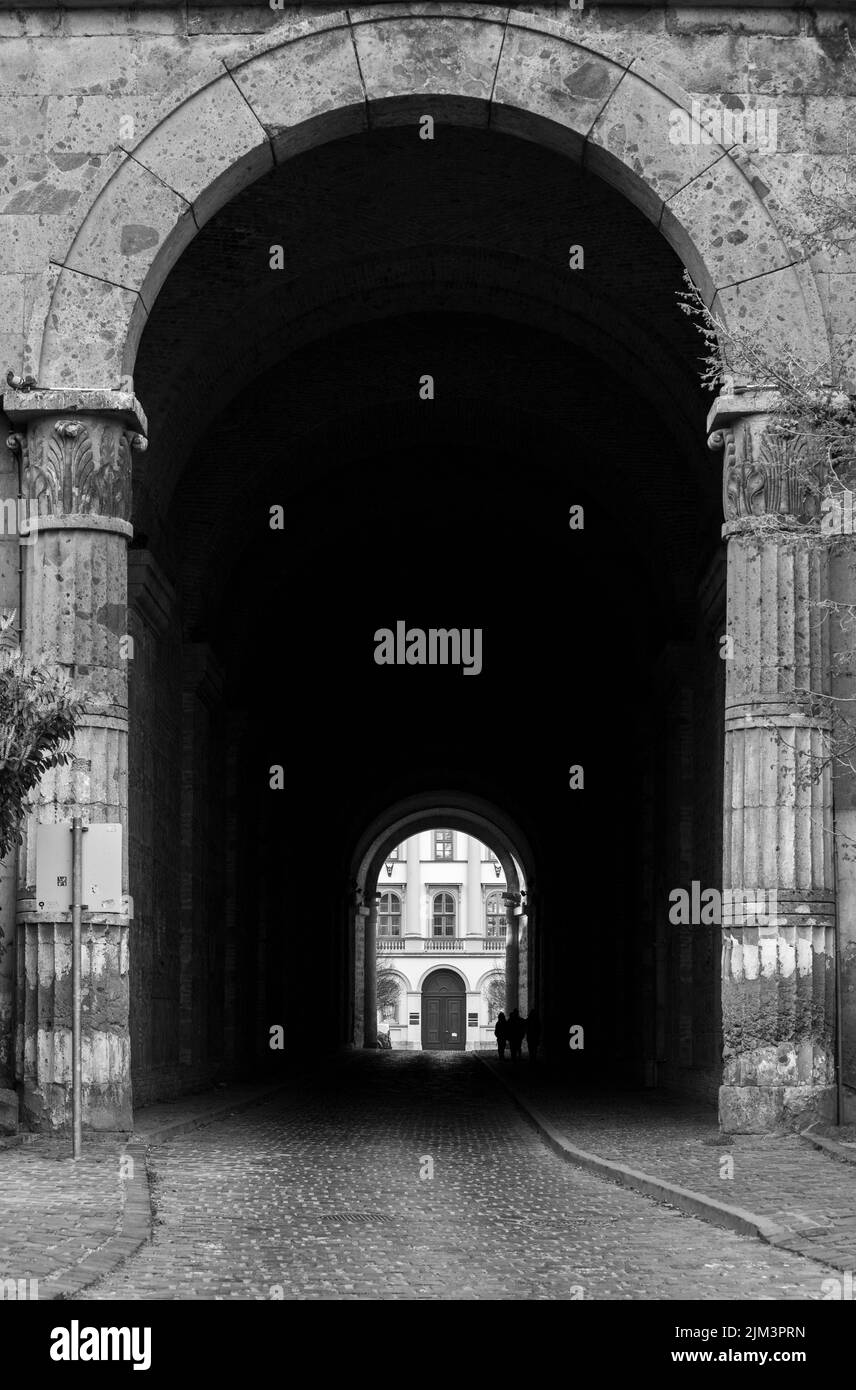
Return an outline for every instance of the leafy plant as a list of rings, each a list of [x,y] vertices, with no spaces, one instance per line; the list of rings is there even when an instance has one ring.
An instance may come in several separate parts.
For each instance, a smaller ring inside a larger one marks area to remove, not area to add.
[[[30,796],[47,770],[71,762],[71,742],[81,710],[81,699],[61,670],[25,659],[18,649],[7,647],[0,648],[0,858],[4,857],[22,839],[21,826]],[[0,619],[0,636],[9,631],[13,615]]]

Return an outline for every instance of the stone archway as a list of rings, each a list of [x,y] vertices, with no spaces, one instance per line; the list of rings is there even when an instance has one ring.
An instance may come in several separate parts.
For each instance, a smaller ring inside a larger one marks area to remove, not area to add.
[[[97,196],[82,205],[70,244],[33,308],[24,365],[37,388],[4,396],[29,492],[39,500],[40,538],[30,553],[24,647],[80,668],[88,705],[76,753],[96,774],[85,796],[93,818],[127,822],[127,680],[115,615],[126,608],[131,450],[145,448],[146,417],[133,395],[133,368],[141,332],[164,280],[198,229],[241,188],[301,150],[351,132],[416,121],[428,102],[437,119],[481,126],[552,146],[619,190],[659,228],[721,316],[767,326],[772,343],[825,361],[828,339],[813,277],[798,261],[788,223],[747,159],[714,145],[671,146],[663,137],[672,109],[691,110],[688,96],[637,61],[628,65],[595,43],[579,44],[559,24],[508,10],[414,12],[405,6],[387,12],[284,23],[199,80],[191,76],[167,114],[105,165]],[[827,575],[799,544],[746,536],[739,486],[729,516],[729,626],[743,657],[729,674],[726,886],[777,891],[784,910],[773,940],[732,922],[727,939],[725,1121],[732,1130],[797,1118],[825,1104],[833,1074],[829,988],[834,898],[831,862],[832,796],[825,784],[810,808],[781,788],[786,770],[783,742],[822,737],[825,720],[798,693],[828,688],[827,654],[808,635],[808,591],[825,593]],[[94,1032],[88,1103],[91,1122],[123,1128],[129,1116],[127,1017],[127,914],[106,915],[101,966],[110,983],[111,1013]],[[747,388],[717,402],[708,424],[730,479],[750,467],[766,479],[779,467],[768,448],[769,401]],[[51,1052],[26,988],[23,1027],[30,1041],[25,1082],[35,1116],[62,1121]],[[19,909],[23,961],[34,961],[59,924],[23,897]],[[772,574],[793,600],[781,613],[763,608],[761,630],[754,622],[763,576]],[[61,778],[50,778],[41,791],[44,818],[60,818],[71,793]],[[758,494],[765,509],[783,509],[787,500],[772,490]],[[21,855],[23,886],[31,882],[32,846]],[[785,844],[769,842],[771,822],[786,826]]]

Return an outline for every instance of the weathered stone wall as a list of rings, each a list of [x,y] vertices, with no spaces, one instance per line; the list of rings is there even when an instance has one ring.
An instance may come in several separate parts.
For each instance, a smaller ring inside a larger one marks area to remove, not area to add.
[[[180,891],[179,818],[181,782],[180,674],[181,664],[180,613],[172,587],[149,551],[131,550],[129,557],[129,630],[135,644],[129,668],[129,776],[130,866],[134,911],[130,932],[131,976],[131,1049],[135,1106],[179,1090],[178,1014]]]
[[[0,870],[0,1089],[11,1087],[14,1077],[14,1009],[16,966],[16,861],[14,852]],[[21,623],[19,588],[19,546],[12,506],[17,513],[18,471],[16,461],[6,441],[11,428],[0,413],[0,509],[0,539],[0,612],[6,617],[15,612],[14,629]]]

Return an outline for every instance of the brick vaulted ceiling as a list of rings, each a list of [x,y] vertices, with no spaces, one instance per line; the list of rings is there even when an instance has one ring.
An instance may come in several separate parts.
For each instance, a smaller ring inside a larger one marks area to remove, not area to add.
[[[138,353],[134,383],[150,420],[150,448],[135,466],[135,528],[180,587],[186,632],[207,636],[234,575],[266,562],[257,536],[272,502],[286,505],[297,552],[369,531],[410,460],[469,455],[489,492],[507,504],[538,476],[564,512],[581,489],[610,516],[614,536],[635,551],[641,578],[679,627],[689,619],[698,576],[718,539],[719,471],[703,440],[706,402],[697,377],[701,340],[677,306],[682,270],[672,250],[636,209],[573,163],[537,145],[494,133],[437,126],[434,141],[422,141],[413,126],[336,141],[295,158],[243,192],[203,228],[172,272],[154,307]],[[437,398],[428,406],[418,399],[419,376],[433,374]],[[584,247],[585,270],[568,268],[570,245]],[[284,270],[268,266],[273,244],[284,247]],[[323,497],[324,526],[314,522]]]

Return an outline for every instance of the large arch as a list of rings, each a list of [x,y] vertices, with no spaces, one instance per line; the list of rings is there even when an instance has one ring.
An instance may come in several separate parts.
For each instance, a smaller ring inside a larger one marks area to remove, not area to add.
[[[185,78],[174,107],[138,140],[105,161],[102,182],[42,300],[33,307],[25,364],[42,388],[128,389],[142,329],[169,271],[201,226],[242,188],[294,154],[331,139],[377,127],[415,122],[428,102],[435,118],[502,131],[555,147],[616,188],[645,213],[674,248],[709,303],[725,319],[764,325],[773,345],[796,346],[818,364],[828,357],[828,341],[818,291],[784,213],[742,148],[668,142],[669,116],[676,108],[691,112],[689,95],[637,60],[628,64],[614,53],[575,41],[561,24],[515,10],[481,8],[475,14],[438,4],[429,11],[403,4],[359,16],[346,12],[281,24],[234,57],[215,62],[199,77]]]
[[[242,756],[244,710],[227,708],[216,646],[209,645],[216,622],[230,616],[235,632],[254,594],[249,581],[229,608],[217,591],[209,614],[192,605],[184,615],[174,589],[167,534],[177,550],[209,553],[182,577],[183,592],[199,596],[236,511],[225,486],[194,528],[159,529],[158,509],[180,515],[187,497],[210,491],[212,449],[186,464],[215,403],[228,403],[302,341],[311,380],[316,357],[342,373],[375,339],[374,380],[383,380],[383,363],[400,356],[404,327],[385,328],[391,310],[483,313],[499,300],[523,346],[525,389],[502,393],[509,375],[472,381],[445,415],[443,403],[429,441],[436,445],[458,429],[460,418],[482,421],[496,396],[515,396],[515,409],[492,423],[484,438],[498,452],[509,443],[555,438],[549,468],[564,481],[571,439],[584,440],[587,465],[599,475],[587,498],[587,524],[604,498],[624,512],[610,538],[630,541],[618,575],[644,606],[673,609],[644,667],[651,701],[632,711],[639,730],[632,813],[640,827],[639,863],[620,855],[622,880],[644,885],[645,931],[609,951],[628,992],[612,1016],[604,1006],[600,1056],[612,1046],[613,1020],[633,1014],[610,1055],[623,1065],[623,1036],[648,1069],[683,1066],[687,1021],[704,1005],[704,1028],[689,1061],[707,1088],[721,1077],[713,955],[682,938],[676,945],[667,1047],[658,1031],[660,1000],[654,894],[691,873],[677,851],[684,841],[657,839],[661,804],[673,812],[670,824],[684,827],[699,805],[692,872],[719,882],[722,809],[717,770],[704,794],[695,794],[691,739],[682,735],[702,725],[717,739],[725,708],[727,760],[706,740],[705,758],[726,769],[726,885],[781,888],[785,906],[774,990],[778,1004],[757,1000],[758,948],[736,922],[724,982],[725,1054],[723,1114],[729,1129],[777,1122],[826,1104],[833,1069],[830,1045],[833,901],[830,855],[818,852],[811,812],[781,793],[777,814],[794,829],[759,862],[773,778],[753,786],[753,771],[782,759],[764,726],[772,690],[787,727],[806,730],[790,649],[806,647],[812,585],[824,593],[825,575],[804,582],[790,554],[766,541],[765,570],[741,529],[743,517],[729,510],[729,573],[724,574],[721,550],[706,569],[710,538],[718,547],[721,517],[709,526],[697,558],[694,540],[715,471],[682,445],[705,436],[699,403],[685,400],[693,351],[682,345],[686,379],[662,367],[647,324],[635,350],[610,358],[625,317],[619,312],[603,334],[593,334],[606,300],[584,305],[592,277],[565,298],[554,287],[566,267],[564,222],[556,227],[547,274],[532,273],[522,300],[515,298],[517,262],[496,255],[476,278],[471,260],[415,238],[377,299],[360,301],[359,289],[374,283],[369,245],[355,275],[351,302],[333,275],[291,291],[285,325],[264,317],[257,349],[234,367],[226,350],[189,384],[181,344],[205,337],[180,314],[159,333],[175,287],[243,202],[264,201],[270,184],[297,186],[300,156],[319,165],[349,141],[373,147],[411,139],[426,105],[448,137],[497,150],[505,144],[556,167],[544,171],[534,205],[565,178],[573,191],[584,182],[613,200],[613,211],[635,219],[631,273],[644,289],[643,232],[672,263],[679,284],[681,261],[725,320],[764,329],[770,345],[826,358],[826,334],[812,274],[802,263],[789,223],[744,153],[703,144],[671,146],[666,134],[675,109],[690,111],[688,97],[604,36],[581,45],[571,27],[503,9],[391,6],[355,18],[346,13],[282,24],[225,58],[181,74],[165,108],[136,141],[104,158],[94,199],[83,198],[43,299],[31,312],[26,366],[39,389],[8,393],[13,438],[28,484],[41,499],[39,548],[27,552],[31,590],[23,635],[30,654],[55,651],[89,693],[75,761],[98,775],[84,798],[96,817],[128,826],[129,675],[120,648],[127,596],[127,542],[134,519],[134,621],[140,638],[131,720],[155,690],[158,716],[182,710],[182,721],[168,722],[160,765],[183,768],[187,909],[182,913],[181,955],[172,928],[180,901],[172,846],[164,897],[142,905],[150,929],[135,956],[135,989],[147,1007],[128,1023],[128,914],[113,914],[105,925],[103,997],[117,1000],[115,1017],[91,1018],[91,1033],[101,1034],[88,1102],[93,1123],[120,1129],[130,1117],[129,1055],[155,1039],[142,1084],[186,1086],[208,1077],[215,1035],[231,1039],[223,1054],[232,1066],[239,1051],[233,1045],[245,1016],[277,1017],[274,988],[287,951],[276,927],[283,892],[274,875],[254,872],[264,860],[276,866],[276,823],[262,813],[245,837],[233,808],[249,804],[249,768],[266,788],[271,758],[287,759],[268,748],[253,761]],[[594,881],[572,923],[560,868],[570,862],[559,819],[548,827],[536,771],[525,766],[531,743],[553,730],[552,758],[568,735],[565,691],[534,701],[515,726],[513,651],[503,652],[509,675],[492,713],[488,749],[441,740],[424,749],[416,724],[406,767],[400,757],[379,789],[369,753],[379,744],[363,731],[351,799],[330,797],[306,753],[301,764],[305,801],[287,823],[323,886],[325,932],[306,935],[303,965],[313,967],[323,941],[325,1006],[334,1002],[339,1041],[365,1039],[358,1013],[369,992],[355,980],[370,928],[376,868],[390,843],[439,818],[490,843],[505,858],[508,884],[543,882],[532,939],[549,948],[542,975],[558,980],[557,963],[576,962],[585,927],[600,910]],[[26,1041],[24,1085],[32,1123],[61,1121],[65,1101],[51,1049],[57,1036],[34,984],[38,957],[32,947],[61,942],[65,925],[44,915],[32,901],[20,898],[19,920]],[[545,346],[553,394],[531,381],[536,335],[528,325],[618,368],[622,409],[607,394],[594,394],[596,412],[564,415],[568,358]],[[711,440],[725,446],[726,471],[751,458],[776,471],[767,453],[768,397],[751,390],[720,398],[707,422]],[[376,472],[385,466],[383,430],[367,441],[367,403],[349,398],[328,416],[322,458],[355,432]],[[150,778],[136,826],[179,825],[179,801],[163,816],[151,775],[151,729],[130,744],[136,780]],[[471,796],[437,792],[367,829],[361,820],[420,785],[487,788],[495,802],[478,810]],[[318,454],[317,410],[299,381],[303,399],[285,410],[299,463]],[[605,739],[622,715],[615,683],[603,678],[579,718],[592,740],[602,718]],[[161,828],[148,839],[138,831],[122,885],[152,881]],[[146,418],[130,391],[136,371],[144,404],[152,411],[154,444],[138,480],[131,517],[130,450],[145,445]],[[335,801],[335,846],[345,847],[338,876],[320,857],[308,804],[324,826]],[[607,990],[594,943],[578,972],[578,999],[594,1011],[594,987]],[[718,638],[726,596],[741,659],[720,678]],[[807,1009],[790,1014],[794,930],[799,932]],[[508,495],[520,520],[522,492],[533,493],[533,474],[517,478],[516,458],[505,462]],[[62,779],[46,781],[40,815],[61,818],[68,796]],[[776,574],[795,602],[762,606],[759,574]],[[237,990],[236,943],[251,947],[258,973]],[[194,985],[210,969],[226,984],[210,1010],[207,993],[197,1006]],[[270,419],[262,440],[259,485],[269,476],[278,445]],[[812,668],[799,681],[821,690],[827,677],[824,653],[811,647]],[[245,907],[235,887],[239,853],[258,898]],[[414,408],[380,396],[406,439]],[[635,541],[657,557],[650,583],[641,584]],[[527,822],[534,846],[496,809],[503,799]],[[255,325],[256,291],[230,306]],[[704,697],[693,726],[691,678],[698,672]],[[221,779],[209,748],[228,748],[229,762]],[[331,787],[350,763],[327,756]],[[234,499],[253,475],[253,468],[235,469]],[[32,887],[32,847],[22,857],[23,887]],[[495,651],[527,629],[507,622]],[[255,586],[269,595],[269,570],[259,560]],[[354,529],[354,512],[343,503],[335,522]],[[542,592],[564,592],[568,565]],[[230,868],[218,851],[231,834],[235,847]],[[825,830],[831,827],[831,791],[822,790]],[[771,512],[784,503],[775,487],[762,500]],[[665,275],[651,280],[665,298],[675,286]],[[427,341],[447,350],[448,325]],[[635,628],[633,656],[643,655],[643,627]],[[179,440],[177,421],[191,418],[188,441]],[[562,1020],[557,1006],[550,1026],[558,1045]],[[753,675],[761,670],[771,689],[756,690]],[[552,475],[541,480],[544,497],[553,496]],[[299,516],[319,511],[314,493]],[[215,873],[196,875],[199,863],[213,862]],[[566,202],[561,217],[571,225],[576,212]],[[568,812],[569,824],[598,821]],[[483,469],[493,480],[496,458]],[[604,810],[609,789],[599,792]]]

